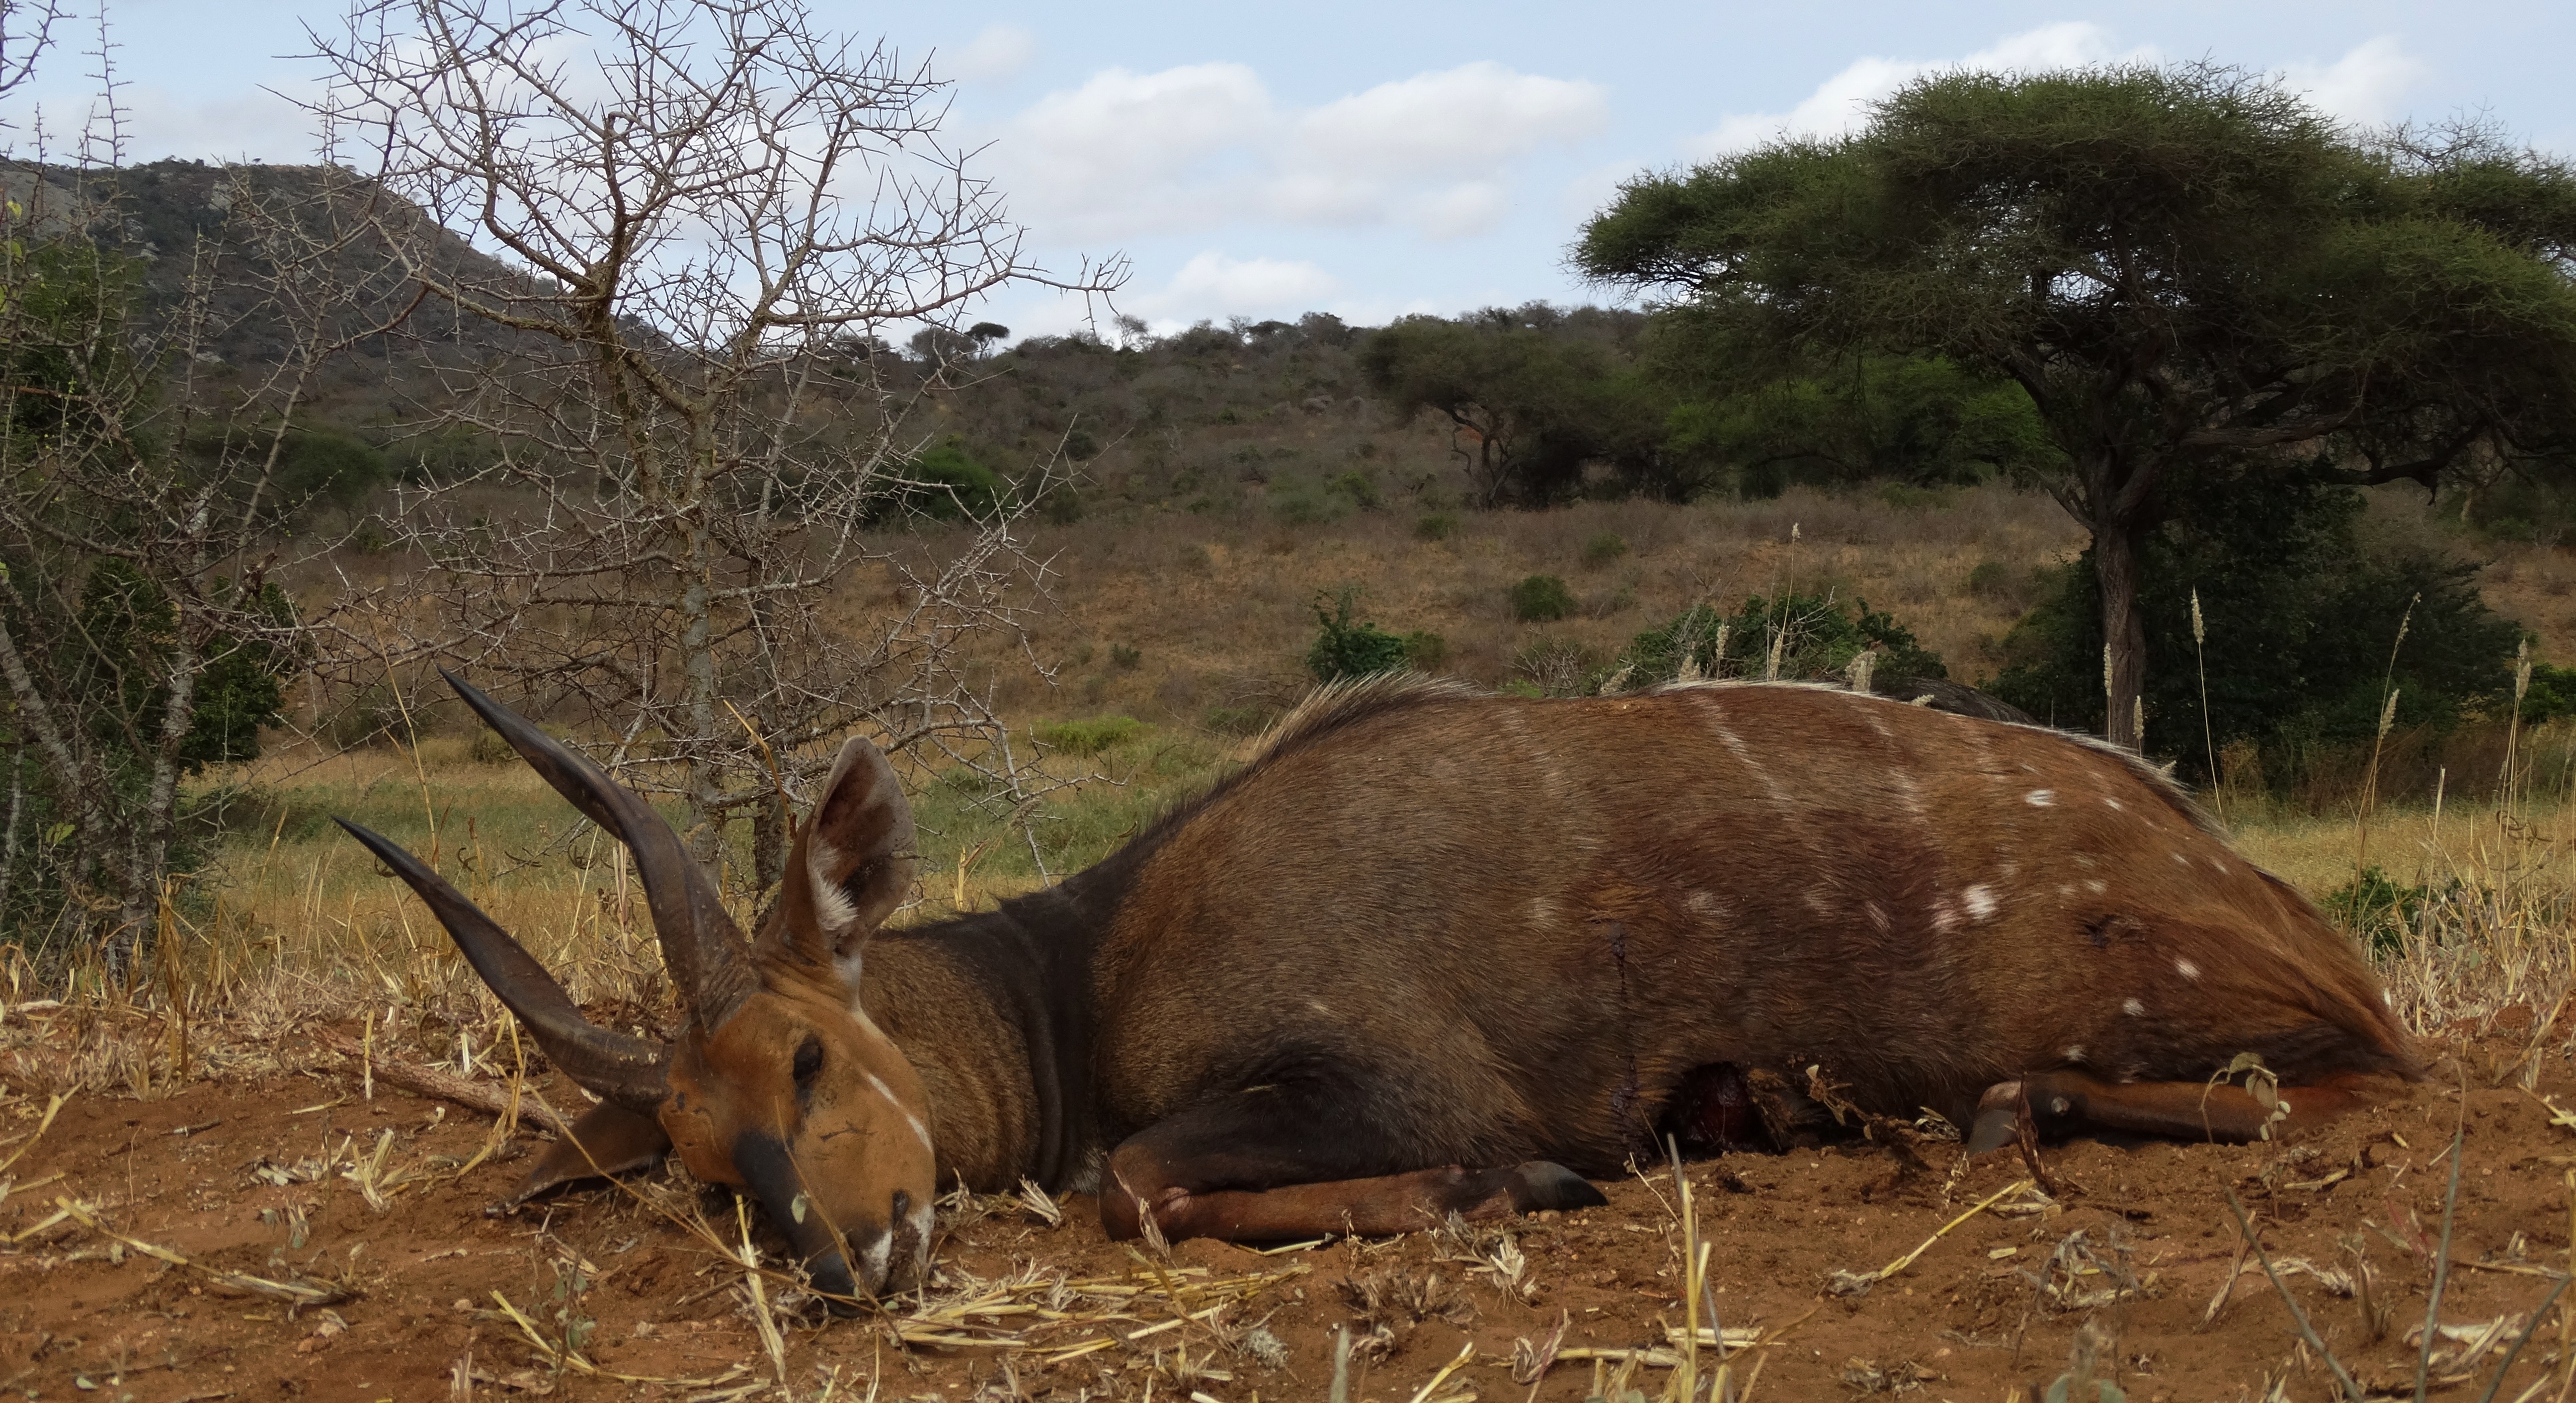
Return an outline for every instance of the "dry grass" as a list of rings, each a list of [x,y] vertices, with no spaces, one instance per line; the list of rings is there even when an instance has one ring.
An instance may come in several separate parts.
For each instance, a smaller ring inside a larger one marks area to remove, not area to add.
[[[1241,739],[1200,727],[1210,706],[1273,710],[1301,693],[1313,593],[1351,579],[1367,586],[1370,614],[1390,628],[1442,631],[1460,674],[1498,682],[1532,641],[1552,637],[1602,655],[1690,604],[1782,587],[1843,589],[1894,610],[1968,677],[2020,605],[2007,591],[1970,592],[1968,573],[1988,559],[2022,570],[2064,558],[2079,542],[2061,510],[2044,497],[1990,487],[1886,496],[1794,491],[1769,503],[1602,503],[1549,513],[1464,513],[1446,540],[1416,538],[1417,510],[1403,504],[1292,530],[1260,516],[1169,514],[1056,528],[1063,608],[1041,635],[1041,656],[1062,663],[1062,686],[1022,694],[1011,711],[1023,730],[1046,718],[1124,711],[1153,723],[1099,754],[1047,762],[1070,785],[1026,817],[1038,852],[1004,805],[964,770],[909,772],[925,856],[910,921],[978,908],[1100,858],[1169,803],[1208,784],[1242,753]],[[345,814],[426,855],[561,975],[576,997],[637,1028],[669,1013],[658,952],[621,849],[589,830],[525,767],[457,732],[341,753],[294,745],[219,781],[243,794],[204,895],[173,903],[162,965],[119,996],[192,1017],[222,1009],[241,1029],[282,1027],[317,1012],[369,1016],[442,1058],[493,1058],[508,1022],[413,898],[326,821]],[[2576,729],[2522,738],[2545,790],[2499,819],[2488,739],[2422,754],[2423,785],[2394,773],[2403,748],[2393,740],[2380,791],[2405,803],[2442,785],[2444,806],[2394,807],[2374,819],[2366,859],[2400,886],[2425,892],[2390,974],[2418,1025],[2555,995],[2568,984],[2576,902],[2576,808],[2565,787]],[[2359,840],[2353,822],[2230,795],[2224,809],[2242,849],[2319,901],[2353,881]],[[87,1080],[134,1087],[221,1052],[180,1032],[166,1053],[142,1054],[103,1034]],[[1539,570],[1564,575],[1586,609],[1552,626],[1513,623],[1502,599],[1509,582]],[[2569,572],[2553,551],[2500,548],[2487,576],[2502,608]],[[2391,497],[2374,502],[2370,529],[2389,535],[2440,536],[2415,507]],[[1608,533],[1626,541],[1627,553],[1587,566],[1585,544]],[[755,894],[727,892],[747,920]]]

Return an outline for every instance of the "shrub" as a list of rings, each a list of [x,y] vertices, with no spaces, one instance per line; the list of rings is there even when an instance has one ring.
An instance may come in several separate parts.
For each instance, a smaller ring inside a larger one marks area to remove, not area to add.
[[[2405,934],[2413,928],[2419,912],[2434,893],[2425,885],[2402,885],[2389,878],[2375,863],[2365,868],[2353,881],[2327,895],[2321,904],[2325,912],[2366,945],[2373,957],[2389,957],[2403,953]]]
[[[1997,599],[2006,598],[2016,593],[2016,573],[2001,561],[1986,559],[1979,562],[1969,573],[1966,583],[1970,593],[1984,598]]]
[[[1034,728],[1035,737],[1042,744],[1073,755],[1094,755],[1128,742],[1143,733],[1147,727],[1136,719],[1121,714],[1037,724]]]
[[[1448,659],[1445,638],[1438,632],[1419,630],[1404,635],[1403,642],[1406,665],[1417,672],[1437,673]]]
[[[987,518],[999,507],[1005,488],[999,476],[968,453],[961,435],[951,435],[893,471],[894,482],[870,518],[880,523],[911,515],[949,521]]]
[[[1735,614],[1726,617],[1706,605],[1695,606],[1663,625],[1636,634],[1622,656],[1630,688],[1676,679],[1686,658],[1700,677],[1762,677],[1768,673],[1775,644],[1779,655],[1778,677],[1790,680],[1840,677],[1858,653],[1874,649],[1879,655],[1873,670],[1882,677],[1947,677],[1946,667],[1939,655],[1921,647],[1914,634],[1886,612],[1871,610],[1864,599],[1847,606],[1827,596],[1802,595],[1792,591],[1776,598],[1749,596]],[[1721,625],[1724,631],[1723,657],[1718,652]]]
[[[1332,596],[1318,594],[1315,608],[1320,630],[1305,659],[1308,671],[1321,683],[1400,670],[1407,662],[1407,640],[1355,617],[1360,588],[1348,584]]]
[[[1514,618],[1523,622],[1550,622],[1566,618],[1575,611],[1577,601],[1561,577],[1541,574],[1526,577],[1509,587],[1508,602]]]
[[[1376,510],[1382,503],[1380,492],[1372,476],[1362,471],[1354,470],[1344,472],[1330,479],[1326,486],[1326,491],[1347,497],[1360,510]]]
[[[2367,744],[2377,730],[2401,616],[2410,620],[2394,664],[2398,727],[2444,731],[2471,714],[2502,718],[2510,706],[2511,668],[2520,630],[2488,610],[2473,584],[2474,567],[2417,553],[2364,550],[2356,529],[2363,501],[2349,490],[2257,477],[2231,486],[2224,510],[2197,509],[2208,497],[2179,496],[2181,516],[2146,541],[2139,603],[2147,642],[2147,751],[2178,759],[2185,772],[2204,779],[2210,742],[2255,741],[2267,763],[2266,783],[2282,784],[2335,749]],[[1989,689],[2045,722],[2099,732],[2103,717],[2101,620],[2090,553],[2053,571],[2050,589],[2002,642],[2004,667]],[[2206,642],[2194,645],[2191,599],[2198,589]]]
[[[1587,567],[1598,568],[1626,555],[1630,548],[1624,537],[1614,532],[1603,532],[1588,539],[1582,550],[1582,560]]]
[[[1098,455],[1100,447],[1094,436],[1087,431],[1077,428],[1067,434],[1061,447],[1067,458],[1078,462],[1090,460]]]
[[[1131,671],[1137,669],[1141,664],[1143,655],[1139,648],[1123,644],[1112,644],[1110,648],[1110,660],[1117,669]]]
[[[1457,514],[1446,511],[1436,511],[1425,514],[1416,520],[1413,530],[1415,538],[1426,542],[1445,540],[1454,534],[1459,524]]]

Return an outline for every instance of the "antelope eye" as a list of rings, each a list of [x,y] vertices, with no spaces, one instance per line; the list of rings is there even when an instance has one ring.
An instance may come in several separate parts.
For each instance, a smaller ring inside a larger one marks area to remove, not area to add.
[[[810,1082],[821,1068],[823,1059],[823,1048],[818,1038],[809,1035],[799,1046],[793,1060],[792,1073],[795,1081],[800,1084]]]

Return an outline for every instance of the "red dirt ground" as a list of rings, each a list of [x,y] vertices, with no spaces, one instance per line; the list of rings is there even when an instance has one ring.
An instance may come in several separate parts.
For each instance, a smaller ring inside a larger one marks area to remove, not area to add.
[[[1682,1229],[1668,1169],[1610,1187],[1609,1208],[1500,1225],[1521,1257],[1517,1288],[1495,1230],[1260,1253],[1222,1244],[1180,1243],[1165,1261],[1103,1241],[1089,1200],[1068,1200],[1058,1227],[1008,1198],[946,1204],[935,1287],[884,1315],[828,1321],[812,1308],[783,1320],[783,1382],[754,1322],[740,1265],[663,1213],[697,1211],[733,1234],[731,1199],[655,1176],[639,1192],[595,1188],[496,1214],[537,1141],[519,1137],[461,1177],[440,1156],[468,1159],[489,1139],[489,1119],[385,1087],[363,1099],[354,1065],[315,1050],[305,1073],[183,1083],[170,1095],[73,1094],[37,1139],[51,1077],[95,1034],[11,1015],[15,1067],[0,1079],[0,1217],[0,1393],[33,1399],[850,1398],[1321,1399],[1329,1394],[1336,1331],[1360,1338],[1349,1396],[1358,1400],[1585,1399],[1621,1366],[1582,1353],[1665,1346],[1681,1314]],[[2471,1087],[2435,1386],[2475,1400],[2567,1263],[2576,1130],[2541,1099],[2576,1108],[2565,1024],[2538,1038],[2521,1010],[2439,1041],[2436,1077],[2405,1099],[2351,1117],[2297,1143],[2232,1147],[2076,1142],[2040,1152],[2057,1197],[2016,1194],[1966,1219],[1873,1289],[1836,1294],[1835,1274],[1878,1271],[2031,1170],[2013,1150],[1959,1164],[1951,1146],[1923,1144],[1923,1170],[1868,1142],[1688,1165],[1723,1325],[1763,1333],[1727,1364],[1734,1396],[1794,1401],[1900,1390],[1928,1399],[2039,1398],[2083,1351],[2133,1400],[2330,1398],[2338,1387],[2253,1261],[2206,1324],[2241,1245],[2222,1192],[2232,1186],[2326,1345],[2371,1392],[2411,1393],[2463,1080]],[[2495,1397],[2565,1400],[2569,1315],[2550,1311]],[[298,1307],[242,1287],[242,1274],[349,1293],[333,1304]],[[559,1343],[570,1317],[589,1370],[533,1345],[498,1297]],[[1658,1398],[1675,1374],[1654,1359],[1632,1365],[1627,1387]],[[383,1143],[377,1210],[351,1168]],[[1564,1322],[1555,1362],[1531,1387],[1526,1366]],[[2540,1064],[2536,1094],[2513,1085],[2528,1052]],[[1472,1359],[1428,1388],[1472,1341]]]

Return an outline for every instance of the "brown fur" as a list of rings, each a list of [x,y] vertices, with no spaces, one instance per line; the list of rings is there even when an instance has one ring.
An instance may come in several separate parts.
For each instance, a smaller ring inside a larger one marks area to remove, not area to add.
[[[1091,870],[994,913],[868,937],[911,839],[890,771],[846,757],[790,870],[860,887],[845,930],[819,931],[831,901],[791,888],[761,946],[760,992],[673,1057],[665,1122],[699,1173],[722,1179],[728,1135],[785,1136],[834,1221],[879,1222],[888,1197],[921,1204],[933,1185],[1090,1187],[1104,1160],[1103,1213],[1113,1230],[1262,1236],[1510,1211],[1590,1193],[1552,1165],[1603,1176],[1655,1145],[1660,1120],[1735,1068],[1802,1087],[1812,1066],[1862,1111],[1910,1118],[1927,1105],[1962,1125],[2002,1107],[2048,1126],[2240,1137],[2264,1128],[2252,1097],[2208,1097],[2202,1084],[2239,1053],[2257,1052],[2314,1118],[2360,1102],[2372,1077],[2418,1075],[2416,1054],[2354,946],[2286,887],[2233,854],[2169,779],[2123,752],[2078,738],[1815,686],[1699,684],[1583,701],[1485,697],[1453,684],[1384,679],[1320,692],[1281,724],[1249,765]],[[786,1061],[808,1037],[829,1043],[812,1110],[785,1109]],[[888,1155],[907,1112],[927,1120],[937,1164]],[[835,1011],[853,974],[864,1019]],[[894,1096],[849,1092],[870,1074]],[[877,1148],[844,1157],[834,1137]]]

